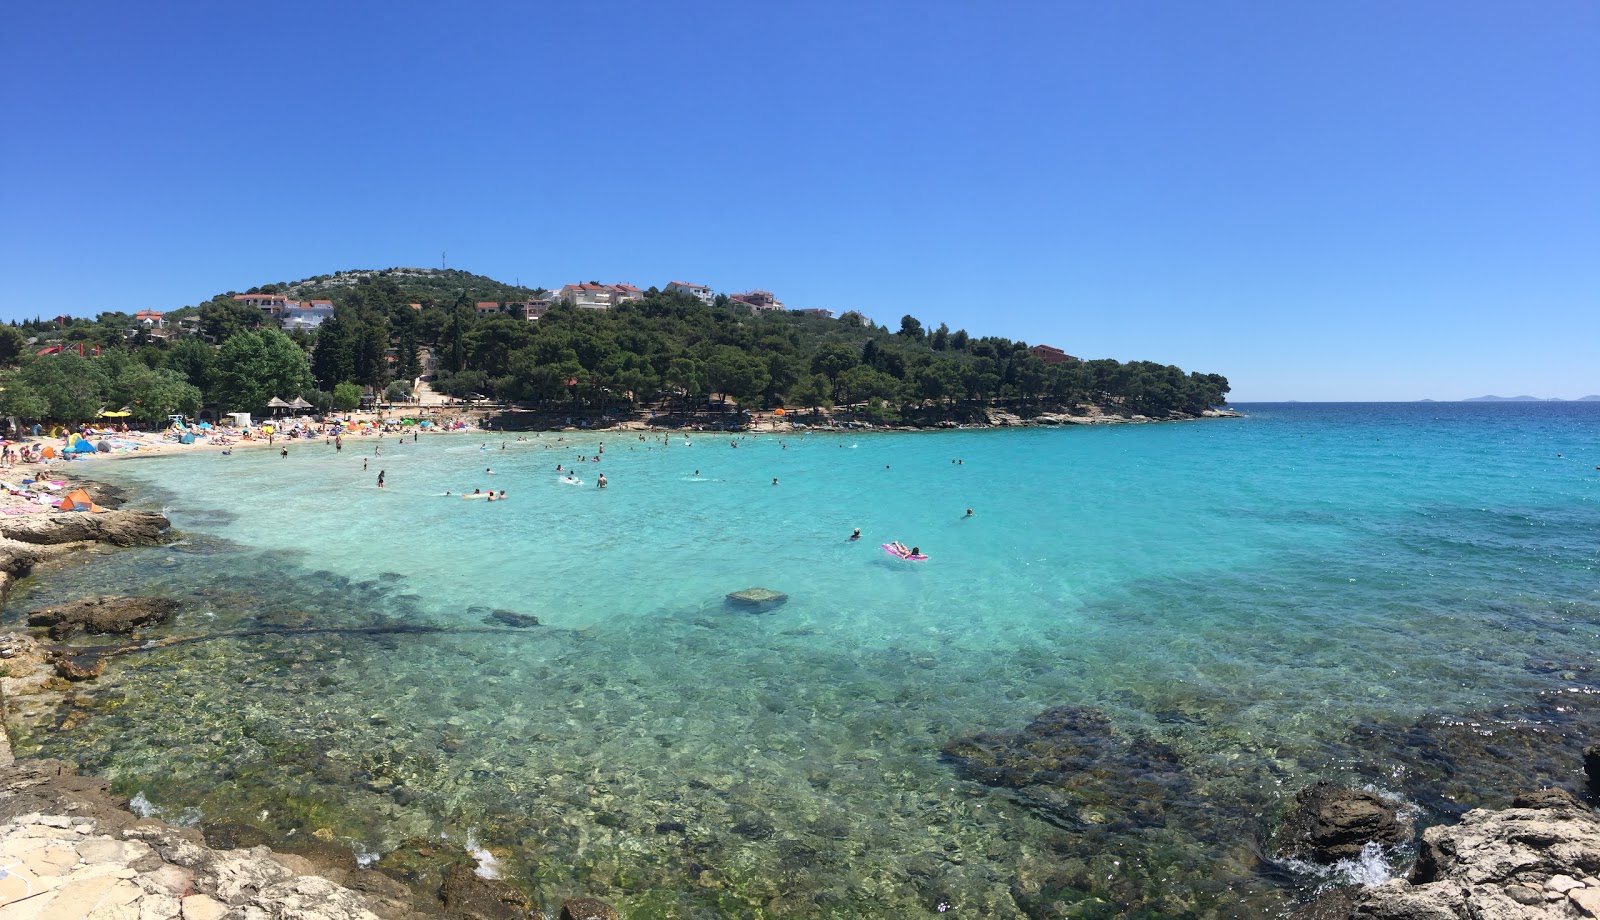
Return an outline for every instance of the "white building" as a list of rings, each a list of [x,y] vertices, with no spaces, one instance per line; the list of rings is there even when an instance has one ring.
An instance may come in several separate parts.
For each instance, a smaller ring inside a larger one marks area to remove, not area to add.
[[[711,290],[706,286],[677,281],[670,281],[663,290],[670,292],[687,294],[696,298],[705,305],[709,306],[713,304],[715,298]]]

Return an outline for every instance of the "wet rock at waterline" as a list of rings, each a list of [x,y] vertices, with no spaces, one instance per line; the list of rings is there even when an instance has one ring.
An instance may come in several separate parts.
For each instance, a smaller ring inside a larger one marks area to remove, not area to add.
[[[167,598],[147,597],[107,597],[90,598],[61,606],[31,612],[28,616],[28,626],[48,628],[50,637],[58,641],[71,637],[81,630],[96,634],[128,635],[138,629],[158,625],[166,621],[179,606],[178,602]]]
[[[1589,787],[1592,793],[1600,794],[1600,742],[1586,746],[1583,750],[1584,765]]]
[[[564,901],[560,915],[560,920],[619,920],[619,914],[612,906],[603,901],[592,898],[577,898]]]
[[[528,897],[506,882],[479,877],[473,869],[463,865],[452,868],[445,876],[441,890],[441,897],[448,915],[466,920],[544,920],[544,913],[532,906]]]
[[[1062,706],[1045,710],[1018,733],[987,732],[949,742],[942,751],[968,778],[989,786],[1015,790],[1022,804],[1061,827],[1118,824],[1133,828],[1165,825],[1168,801],[1186,796],[1189,784],[1172,749],[1155,741],[1116,733],[1106,713],[1092,707]]]
[[[1457,825],[1432,827],[1424,832],[1422,850],[1409,878],[1370,888],[1329,894],[1295,916],[1320,920],[1444,920],[1482,918],[1497,920],[1600,916],[1600,817],[1570,794],[1560,790],[1545,790],[1516,797],[1511,808],[1500,810],[1477,809],[1467,813]]]
[[[106,665],[105,658],[97,655],[86,655],[80,656],[62,655],[56,658],[54,667],[57,675],[69,681],[77,682],[96,679],[103,675]]]
[[[1285,856],[1323,863],[1358,857],[1368,842],[1387,848],[1399,847],[1411,838],[1412,830],[1409,820],[1402,820],[1399,805],[1373,793],[1339,786],[1328,782],[1318,782],[1301,790],[1295,798],[1278,833],[1278,846]]]

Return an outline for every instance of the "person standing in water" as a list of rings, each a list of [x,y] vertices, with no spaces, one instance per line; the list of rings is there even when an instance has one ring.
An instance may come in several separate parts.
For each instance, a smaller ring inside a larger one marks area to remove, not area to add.
[[[385,483],[385,471],[380,469],[377,479],[377,485],[380,489],[384,487]]]
[[[608,481],[603,473],[600,473],[597,481],[597,488],[603,489],[607,487]]]

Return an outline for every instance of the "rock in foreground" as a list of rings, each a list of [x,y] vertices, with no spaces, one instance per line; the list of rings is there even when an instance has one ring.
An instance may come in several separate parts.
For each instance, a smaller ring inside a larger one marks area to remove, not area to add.
[[[1302,916],[1372,920],[1530,920],[1537,918],[1600,917],[1600,817],[1570,794],[1558,789],[1520,795],[1508,810],[1470,810],[1457,825],[1431,827],[1423,834],[1423,848],[1409,879],[1396,881],[1354,893],[1340,892],[1313,905]]]
[[[1300,790],[1278,835],[1279,845],[1285,856],[1327,863],[1360,856],[1365,845],[1370,842],[1389,848],[1400,846],[1410,839],[1412,831],[1409,821],[1401,821],[1397,804],[1370,792],[1342,787],[1326,782],[1319,782]]]
[[[163,533],[170,525],[169,520],[157,512],[129,510],[98,513],[74,513],[27,516],[0,522],[0,536],[10,540],[37,545],[47,545],[93,541],[120,546],[153,545],[160,542]]]

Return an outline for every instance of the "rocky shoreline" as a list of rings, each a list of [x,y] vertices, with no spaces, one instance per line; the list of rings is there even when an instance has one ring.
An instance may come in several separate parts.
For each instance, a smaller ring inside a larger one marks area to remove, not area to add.
[[[361,867],[351,850],[315,837],[286,853],[260,845],[247,828],[211,828],[212,846],[201,831],[135,815],[128,800],[111,794],[108,780],[79,776],[71,765],[51,759],[13,759],[8,732],[0,728],[0,907],[0,919],[85,917],[97,920],[278,920],[420,920],[437,916],[473,920],[545,920],[546,914],[517,888],[479,873],[466,853],[436,855],[438,884],[417,889],[382,871]],[[159,544],[171,523],[156,512],[115,510],[97,514],[66,513],[0,521],[0,605],[14,582],[43,561],[105,545],[120,547]],[[99,678],[116,646],[82,650],[46,645],[24,632],[1,634],[0,712],[52,708],[79,682]],[[56,642],[81,632],[138,639],[140,630],[164,623],[178,604],[161,597],[96,597],[30,614],[29,627],[44,628]],[[563,903],[557,916],[565,920],[616,920],[618,913],[602,900],[575,897]]]

